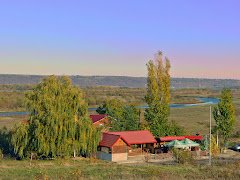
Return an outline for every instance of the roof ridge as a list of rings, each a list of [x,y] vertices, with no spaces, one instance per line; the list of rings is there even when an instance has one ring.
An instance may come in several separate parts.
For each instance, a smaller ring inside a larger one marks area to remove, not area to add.
[[[132,132],[141,132],[145,131],[150,132],[149,130],[129,130],[127,131],[109,131],[106,133],[119,133]]]
[[[91,114],[88,116],[107,116],[107,114]]]
[[[107,132],[103,132],[103,134],[105,134],[117,136],[121,137],[121,135],[115,134],[111,134]]]

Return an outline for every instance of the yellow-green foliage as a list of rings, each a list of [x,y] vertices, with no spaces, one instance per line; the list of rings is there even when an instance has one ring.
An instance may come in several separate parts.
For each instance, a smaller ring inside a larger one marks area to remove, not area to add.
[[[96,151],[97,145],[99,141],[99,134],[98,129],[94,128],[91,121],[88,116],[87,105],[84,100],[82,91],[78,88],[73,86],[69,78],[65,77],[58,78],[55,76],[51,76],[45,79],[30,92],[26,94],[26,100],[27,108],[30,113],[28,124],[21,124],[15,128],[12,139],[14,147],[15,153],[22,157],[27,155],[31,151],[38,153],[38,155],[43,155],[49,157],[61,156],[61,157],[73,155],[74,150],[78,154],[85,154],[89,155]]]
[[[211,136],[211,150],[212,156],[217,156],[220,152],[219,146],[217,144],[216,138],[213,136]]]
[[[148,75],[147,82],[147,93],[145,99],[149,107],[145,112],[145,118],[149,125],[151,131],[156,137],[170,135],[177,135],[181,133],[181,129],[176,126],[176,124],[172,124],[168,122],[168,119],[170,112],[170,62],[167,57],[163,61],[162,52],[158,52],[157,56],[155,61],[150,60],[147,64]]]
[[[218,131],[223,138],[224,143],[224,145],[231,134],[233,130],[236,119],[235,111],[235,107],[233,103],[232,97],[232,93],[230,89],[224,89],[221,94],[220,101],[217,106],[217,107],[214,108],[213,115],[216,122],[216,126]]]

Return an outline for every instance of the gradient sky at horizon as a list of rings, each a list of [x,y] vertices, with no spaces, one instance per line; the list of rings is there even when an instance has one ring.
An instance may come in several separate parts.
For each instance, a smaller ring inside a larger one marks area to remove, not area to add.
[[[169,1],[157,0],[148,1],[144,0],[119,1],[107,0],[103,1],[91,0],[86,1],[72,0],[1,0],[0,5],[0,74],[55,74],[78,75],[113,75],[146,76],[147,72],[145,64],[150,59],[154,58],[155,53],[160,49],[170,59],[172,66],[171,73],[173,77],[225,78],[240,79],[240,0],[203,0],[199,1],[195,0],[182,1],[176,0]]]

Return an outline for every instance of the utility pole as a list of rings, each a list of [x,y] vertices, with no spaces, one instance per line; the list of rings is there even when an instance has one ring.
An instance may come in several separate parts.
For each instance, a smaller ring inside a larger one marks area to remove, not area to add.
[[[210,128],[209,135],[209,165],[211,165],[211,126],[212,114],[211,105],[210,108],[210,123],[209,121],[210,125],[210,127],[209,130]]]

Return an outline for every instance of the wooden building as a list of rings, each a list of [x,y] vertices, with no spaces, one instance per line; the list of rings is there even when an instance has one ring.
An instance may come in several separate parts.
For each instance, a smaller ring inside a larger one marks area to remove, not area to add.
[[[115,161],[114,162],[127,160],[127,148],[128,150],[127,144],[121,137],[120,135],[111,134],[105,133],[102,134],[102,139],[99,145],[97,153],[97,158],[104,160],[113,161]]]
[[[112,161],[123,161],[128,159],[128,156],[140,155],[144,152],[142,151],[145,150],[149,152],[153,152],[156,142],[157,142],[153,136],[150,132],[146,130],[141,130],[143,131],[133,131],[111,132],[105,132],[103,133],[101,142],[99,144],[97,155],[98,158],[100,159]]]

